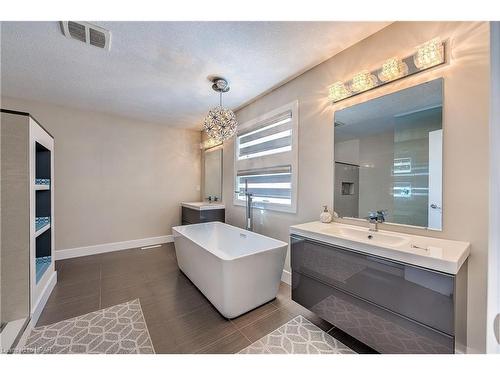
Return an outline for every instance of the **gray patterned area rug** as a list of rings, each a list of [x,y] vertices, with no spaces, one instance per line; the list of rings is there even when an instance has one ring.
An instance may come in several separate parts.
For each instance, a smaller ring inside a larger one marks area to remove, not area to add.
[[[139,300],[131,301],[52,324],[35,328],[30,333],[22,350],[26,353],[73,353],[96,354],[143,354],[154,353],[152,342],[144,318]]]
[[[355,354],[355,352],[331,336],[326,333],[302,316],[300,315],[259,340],[239,352],[241,354]]]

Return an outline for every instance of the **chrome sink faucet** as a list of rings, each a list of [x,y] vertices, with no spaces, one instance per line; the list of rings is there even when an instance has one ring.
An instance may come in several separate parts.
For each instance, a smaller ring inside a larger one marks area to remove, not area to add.
[[[369,223],[369,231],[374,232],[378,231],[378,223],[376,219],[377,218],[373,218],[369,217],[368,219]]]
[[[375,212],[369,212],[367,219],[369,223],[369,231],[375,232],[378,231],[378,223],[381,223],[385,222],[385,217],[387,213],[387,210],[378,210]]]
[[[253,194],[248,191],[248,181],[249,180],[245,179],[245,186],[244,191],[246,203],[246,220],[245,229],[249,231],[253,231],[253,223],[252,202],[253,197],[252,199]],[[240,193],[240,191],[235,191],[235,193]]]

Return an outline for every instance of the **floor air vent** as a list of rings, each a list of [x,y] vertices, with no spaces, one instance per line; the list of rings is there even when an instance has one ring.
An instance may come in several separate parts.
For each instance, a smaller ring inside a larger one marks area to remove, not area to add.
[[[61,28],[64,35],[69,38],[78,40],[87,44],[91,45],[108,50],[110,49],[111,37],[111,33],[107,30],[95,25],[86,22],[74,21],[61,21]]]

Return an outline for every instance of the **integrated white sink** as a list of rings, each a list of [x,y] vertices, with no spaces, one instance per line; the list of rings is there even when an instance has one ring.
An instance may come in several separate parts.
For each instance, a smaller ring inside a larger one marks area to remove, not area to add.
[[[335,245],[378,256],[452,274],[456,274],[470,253],[470,244],[465,242],[426,237],[381,230],[372,233],[368,228],[332,222],[328,224],[317,222],[308,223],[291,226],[290,233]]]
[[[379,231],[375,232],[369,231],[364,228],[342,227],[338,229],[339,233],[345,237],[351,239],[355,241],[359,241],[381,246],[401,246],[406,244],[409,242],[409,238],[404,236],[392,234],[387,234],[389,233]],[[329,233],[328,228],[324,232]]]

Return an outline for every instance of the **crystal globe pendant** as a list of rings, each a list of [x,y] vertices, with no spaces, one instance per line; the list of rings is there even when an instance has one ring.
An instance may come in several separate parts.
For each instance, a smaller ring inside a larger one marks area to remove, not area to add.
[[[220,100],[219,105],[210,109],[204,121],[204,130],[209,137],[219,142],[222,142],[232,137],[236,133],[237,123],[235,114],[228,108],[223,107],[222,102],[222,94],[229,91],[228,82],[222,78],[215,78],[213,81],[212,89],[220,94]]]

